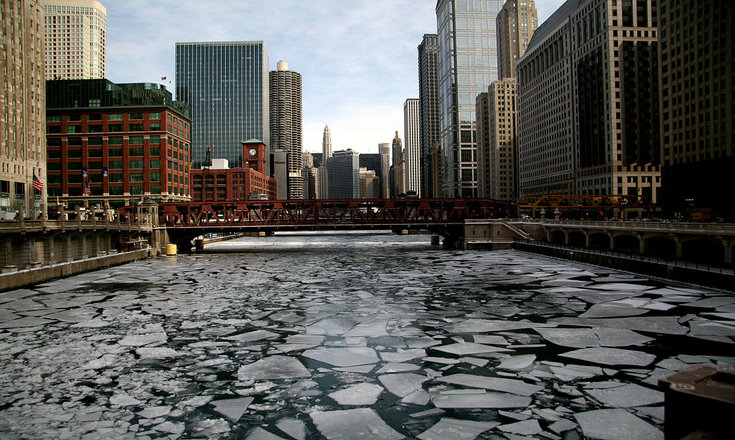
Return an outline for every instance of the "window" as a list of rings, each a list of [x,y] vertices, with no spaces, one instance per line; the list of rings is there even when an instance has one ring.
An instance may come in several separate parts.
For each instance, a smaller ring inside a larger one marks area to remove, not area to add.
[[[108,175],[110,183],[111,182],[123,182],[123,174],[110,174]]]
[[[159,160],[150,160],[149,165],[150,163],[150,168],[156,168],[160,169],[161,165],[161,161]]]
[[[80,114],[76,114],[72,115],[68,115],[67,117],[67,121],[81,121],[81,119],[82,119]]]
[[[152,144],[160,144],[160,141],[161,139],[159,135],[152,135],[151,137],[150,135],[149,143]]]
[[[73,125],[68,125],[67,128],[67,133],[81,133],[81,126]]]
[[[137,113],[129,113],[129,120],[140,120],[144,119],[144,114],[139,112],[135,112]]]
[[[111,157],[122,157],[123,155],[123,150],[121,149],[109,149],[108,151],[108,155]]]
[[[136,194],[134,195],[143,194],[144,192],[144,187],[142,186],[132,186],[131,184],[130,190],[131,194]]]
[[[123,140],[122,136],[110,136],[110,137],[107,141],[107,145],[121,145],[123,144]]]
[[[130,179],[130,182],[143,182],[145,181],[144,176],[145,176],[144,173],[130,173],[129,175]]]
[[[98,124],[94,124],[96,125],[88,125],[88,132],[93,133],[98,133],[103,131],[102,129],[102,125]]]
[[[92,137],[88,138],[88,145],[91,146],[101,146],[102,144],[102,138],[100,137]]]
[[[49,134],[54,134],[61,133],[61,126],[48,126],[47,124],[46,131]]]
[[[68,184],[69,183],[81,183],[82,181],[82,175],[78,173],[73,173],[75,174],[69,174],[67,177]]]
[[[122,121],[123,119],[123,115],[121,114],[108,114],[108,121]]]
[[[161,115],[160,112],[153,112],[149,114],[149,119],[152,120],[160,120]]]
[[[150,189],[151,194],[161,194],[161,186],[159,185],[152,185],[151,184]]]
[[[79,158],[82,156],[82,152],[81,150],[71,149],[69,150],[67,150],[67,157],[72,158]]]
[[[143,136],[130,136],[129,139],[129,145],[143,145]]]
[[[129,161],[129,167],[132,169],[143,169],[144,167],[144,161],[142,160],[133,160]]]
[[[160,156],[160,148],[156,147],[152,148],[150,148],[150,155],[153,156]]]
[[[59,115],[49,115],[51,116],[47,116],[46,121],[49,122],[61,122],[61,116]]]
[[[113,132],[122,132],[123,130],[123,125],[121,124],[108,124],[108,131]]]
[[[150,173],[150,181],[155,182],[160,182],[161,180],[161,174],[159,173]]]
[[[123,193],[123,187],[121,186],[110,186],[109,189],[109,194],[112,195],[122,195]]]
[[[96,162],[98,161],[93,162],[89,161],[91,162],[88,162],[88,168],[91,170],[101,170],[102,168],[102,162]]]
[[[59,150],[55,150],[47,149],[47,158],[52,159],[57,159],[61,158],[61,151]]]
[[[87,116],[87,120],[90,121],[101,121],[102,119],[102,115],[100,114],[90,114]]]
[[[129,151],[129,155],[132,156],[143,156],[144,154],[144,149],[142,148],[130,148]]]
[[[109,161],[109,169],[123,169],[123,161]]]
[[[80,138],[68,138],[67,141],[67,145],[70,146],[81,146],[82,144],[82,139]]]
[[[88,150],[88,154],[87,156],[91,158],[92,157],[102,157],[102,150],[100,149],[90,149]]]
[[[160,123],[153,123],[153,122],[149,124],[149,129],[152,131],[157,131],[161,129],[161,127]]]
[[[142,123],[131,123],[128,125],[129,131],[144,131],[144,124]]]

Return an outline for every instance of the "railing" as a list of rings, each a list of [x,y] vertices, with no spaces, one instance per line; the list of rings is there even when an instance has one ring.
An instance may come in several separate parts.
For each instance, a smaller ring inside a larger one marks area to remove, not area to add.
[[[720,265],[714,265],[710,263],[670,258],[632,253],[622,252],[614,250],[587,248],[582,248],[564,244],[522,239],[516,239],[514,242],[536,247],[565,250],[571,254],[592,255],[607,256],[625,260],[651,263],[668,266],[673,266],[707,272],[734,275],[735,271],[732,267],[728,267]]]
[[[731,223],[701,223],[679,222],[620,221],[614,220],[596,221],[553,219],[521,219],[513,223],[527,223],[565,227],[576,227],[588,229],[609,229],[635,231],[635,230],[677,232],[698,233],[735,235],[735,224]]]

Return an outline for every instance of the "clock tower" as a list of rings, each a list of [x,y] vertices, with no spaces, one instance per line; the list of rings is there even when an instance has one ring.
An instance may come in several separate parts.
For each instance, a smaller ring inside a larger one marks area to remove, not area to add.
[[[245,168],[251,168],[263,174],[266,174],[267,157],[266,159],[266,147],[262,140],[252,139],[243,142],[242,146],[243,150],[243,162]]]

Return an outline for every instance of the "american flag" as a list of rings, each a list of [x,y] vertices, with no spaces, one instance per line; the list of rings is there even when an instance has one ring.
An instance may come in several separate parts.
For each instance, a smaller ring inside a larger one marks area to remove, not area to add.
[[[84,195],[89,195],[91,194],[91,190],[89,186],[89,183],[85,181],[84,186]]]
[[[34,189],[35,189],[40,192],[42,192],[44,185],[42,181],[35,175],[35,171],[33,174],[33,182],[32,184]]]

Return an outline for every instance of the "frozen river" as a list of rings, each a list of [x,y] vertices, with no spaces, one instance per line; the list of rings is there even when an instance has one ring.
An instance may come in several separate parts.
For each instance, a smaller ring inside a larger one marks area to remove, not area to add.
[[[735,295],[654,280],[645,277],[513,251],[447,251],[429,246],[428,237],[371,234],[313,235],[239,239],[207,246],[211,253],[152,259],[0,294],[0,439],[103,439],[186,438],[259,439],[382,439],[663,438],[663,393],[656,388],[657,379],[698,363],[734,363],[735,344]]]

